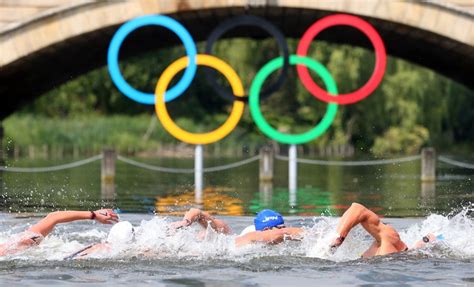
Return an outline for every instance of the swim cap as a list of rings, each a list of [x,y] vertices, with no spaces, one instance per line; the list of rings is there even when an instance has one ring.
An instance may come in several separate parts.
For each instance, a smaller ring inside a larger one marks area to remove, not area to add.
[[[242,231],[239,236],[242,236],[246,234],[251,232],[255,232],[256,231],[255,226],[256,225],[250,225],[248,226],[242,230]]]
[[[254,220],[255,228],[256,230],[261,231],[265,229],[266,228],[271,228],[280,225],[284,224],[284,221],[282,215],[277,212],[272,210],[266,209],[261,211],[256,215],[256,216]]]
[[[445,238],[443,234],[439,234],[437,235],[436,236],[436,240],[441,241],[445,240]]]
[[[130,243],[134,238],[134,230],[133,226],[130,222],[126,221],[122,221],[120,222],[115,224],[111,229],[107,238],[107,242],[114,244],[123,244]]]

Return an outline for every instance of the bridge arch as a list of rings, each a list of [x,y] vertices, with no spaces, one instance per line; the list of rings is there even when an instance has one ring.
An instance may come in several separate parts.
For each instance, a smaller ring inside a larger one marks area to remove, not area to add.
[[[425,66],[449,77],[469,87],[474,88],[472,77],[474,73],[474,6],[457,6],[452,3],[459,0],[425,2],[370,0],[359,2],[348,0],[317,1],[303,0],[217,0],[213,1],[197,0],[156,1],[140,0],[106,1],[102,0],[0,0],[0,15],[3,6],[13,7],[26,3],[33,5],[49,3],[48,9],[38,9],[39,13],[0,26],[0,95],[2,99],[1,120],[21,106],[54,87],[90,70],[106,64],[106,51],[110,40],[119,25],[132,18],[147,14],[166,14],[176,18],[186,26],[197,41],[204,40],[216,23],[235,15],[250,14],[264,17],[282,29],[287,36],[298,38],[316,19],[332,13],[348,13],[363,17],[374,25],[384,40],[389,54]],[[177,44],[178,40],[162,29],[143,29],[132,36],[136,39],[121,50],[121,56],[127,57],[154,48]],[[321,34],[318,38],[334,42],[351,44],[364,47],[369,45],[369,41],[363,41],[347,29],[332,28],[330,32]],[[259,37],[250,30],[239,29],[238,36]]]

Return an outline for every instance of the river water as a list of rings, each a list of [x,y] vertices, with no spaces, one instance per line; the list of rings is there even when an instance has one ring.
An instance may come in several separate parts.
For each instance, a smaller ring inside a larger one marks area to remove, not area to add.
[[[437,167],[438,181],[434,184],[421,184],[420,179],[420,160],[398,164],[362,167],[322,166],[306,164],[298,164],[298,190],[293,197],[288,191],[288,162],[276,160],[273,184],[260,185],[258,176],[259,170],[258,161],[239,167],[223,171],[205,173],[204,181],[206,187],[201,200],[201,206],[218,214],[239,216],[252,215],[264,208],[275,209],[286,215],[310,216],[323,214],[340,215],[354,201],[359,202],[369,207],[379,215],[391,217],[413,217],[426,216],[433,212],[444,214],[460,209],[464,205],[474,201],[474,170],[454,167],[439,162]],[[118,161],[116,167],[115,194],[101,194],[100,173],[100,160],[82,167],[61,171],[41,173],[15,173],[5,172],[1,175],[0,211],[9,212],[46,212],[59,209],[87,209],[107,206],[121,209],[126,212],[145,213],[156,212],[166,214],[178,214],[196,204],[193,188],[194,174],[174,174],[152,171],[137,167]],[[158,166],[181,168],[193,168],[193,158],[165,159],[137,159],[138,161]],[[62,163],[57,161],[35,160],[7,161],[8,165],[17,167],[48,166],[56,165]],[[241,160],[234,158],[211,158],[205,160],[205,167],[217,166]],[[462,161],[474,162],[474,158],[461,158]]]
[[[379,257],[366,260],[359,259],[360,253],[372,243],[370,237],[360,228],[353,230],[339,250],[333,255],[328,252],[327,246],[337,223],[337,217],[300,217],[290,216],[285,219],[288,226],[308,226],[304,240],[300,242],[288,242],[275,246],[254,246],[238,249],[233,246],[233,236],[216,235],[210,230],[203,241],[197,240],[195,236],[199,230],[194,227],[170,235],[166,234],[166,224],[176,218],[136,214],[123,214],[121,220],[128,220],[136,226],[137,241],[127,246],[119,246],[110,254],[99,254],[89,259],[61,260],[66,256],[91,243],[105,241],[109,227],[85,221],[60,226],[38,247],[0,259],[0,279],[2,285],[17,286],[31,285],[36,286],[67,284],[92,285],[105,283],[119,285],[196,286],[309,286],[320,285],[373,286],[377,285],[400,286],[440,286],[455,285],[468,286],[474,284],[474,246],[471,240],[474,235],[474,223],[466,210],[451,218],[433,214],[426,219],[385,219],[386,223],[391,224],[400,230],[402,239],[410,246],[426,232],[442,232],[446,240],[421,250],[404,252],[396,255]],[[2,225],[0,232],[0,242],[6,240],[10,234],[23,230],[35,219],[14,217],[10,215],[1,215]],[[237,233],[252,221],[250,217],[223,216]]]
[[[86,221],[61,225],[37,247],[18,254],[0,258],[0,282],[4,285],[17,286],[34,285],[96,285],[109,284],[120,285],[195,286],[307,286],[321,285],[372,286],[378,285],[399,286],[421,286],[474,286],[474,225],[472,213],[474,171],[439,164],[437,184],[422,185],[419,179],[419,162],[367,167],[326,167],[300,164],[297,196],[289,195],[287,185],[287,162],[276,161],[274,184],[262,186],[258,181],[258,161],[232,170],[206,174],[206,190],[198,204],[192,191],[193,175],[163,174],[145,170],[122,163],[117,164],[116,195],[100,194],[100,162],[60,172],[30,174],[2,173],[0,243],[4,242],[36,221],[48,211],[62,209],[89,209],[104,206],[120,208],[122,220],[129,220],[137,229],[137,240],[132,244],[115,248],[114,252],[83,260],[61,260],[66,256],[89,244],[104,241],[110,227]],[[305,238],[300,242],[286,242],[277,246],[254,246],[238,249],[233,246],[234,236],[217,235],[208,230],[205,240],[196,240],[197,227],[170,234],[166,226],[190,206],[198,206],[211,211],[227,221],[236,234],[252,222],[252,214],[263,208],[273,208],[285,215],[287,225],[306,227]],[[428,232],[442,233],[446,239],[427,248],[364,260],[358,258],[371,243],[371,239],[361,227],[354,230],[340,249],[334,254],[329,253],[327,247],[334,233],[338,217],[352,201],[362,202],[400,231],[402,239],[409,247]],[[192,159],[161,159],[157,160],[139,160],[152,164],[171,167],[192,167]],[[53,164],[47,161],[26,161],[10,162],[11,166],[45,166]],[[208,159],[205,166],[214,166],[231,162],[238,159]]]

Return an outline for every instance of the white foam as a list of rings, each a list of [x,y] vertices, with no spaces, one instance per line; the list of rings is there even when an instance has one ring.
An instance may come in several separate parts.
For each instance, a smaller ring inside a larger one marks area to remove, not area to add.
[[[263,256],[299,256],[314,257],[336,261],[344,261],[357,259],[369,247],[373,240],[360,226],[351,231],[344,243],[333,255],[330,251],[329,246],[335,235],[338,218],[330,217],[318,217],[313,226],[306,228],[304,240],[297,242],[287,242],[274,246],[266,246],[262,244],[258,244],[237,248],[233,245],[236,235],[228,235],[218,234],[209,228],[203,232],[198,225],[177,230],[168,229],[170,220],[160,217],[155,217],[149,220],[143,220],[135,229],[135,240],[132,244],[112,245],[110,251],[99,252],[90,257],[99,258],[129,258],[139,256],[144,256],[152,258],[186,258],[209,259],[217,258],[242,262]],[[434,257],[474,258],[474,245],[471,240],[474,235],[474,222],[468,215],[470,210],[468,208],[451,217],[433,214],[423,221],[404,230],[400,230],[401,239],[409,246],[413,246],[415,242],[428,233],[442,233],[445,240],[422,251]],[[63,229],[58,229],[54,234],[49,236],[37,247],[29,249],[19,253],[0,258],[0,260],[22,259],[29,260],[59,260],[90,244],[103,242],[107,235],[104,231],[98,229],[94,228],[79,232],[68,232]],[[0,243],[6,242],[11,235],[10,231],[0,232]]]

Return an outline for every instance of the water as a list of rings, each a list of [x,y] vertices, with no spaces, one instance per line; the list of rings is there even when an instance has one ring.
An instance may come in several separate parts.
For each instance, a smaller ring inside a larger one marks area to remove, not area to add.
[[[474,223],[468,208],[459,214],[450,216],[432,215],[425,219],[385,219],[386,223],[391,224],[400,230],[402,239],[410,246],[428,231],[444,233],[445,241],[425,249],[369,259],[359,259],[360,253],[371,244],[371,239],[360,227],[354,230],[334,255],[327,252],[327,244],[338,219],[333,217],[287,217],[287,225],[307,227],[305,238],[300,242],[288,242],[275,246],[256,245],[239,249],[232,246],[234,236],[218,235],[209,230],[204,241],[196,240],[197,228],[190,228],[166,235],[166,224],[177,218],[134,214],[123,215],[121,219],[131,221],[136,227],[136,242],[130,245],[114,247],[114,251],[107,254],[97,254],[95,258],[63,261],[62,258],[89,244],[105,240],[109,227],[86,221],[61,225],[38,247],[0,259],[0,281],[11,286],[74,284],[99,284],[104,283],[117,285],[134,284],[138,285],[153,284],[159,286],[281,286],[296,285],[300,286],[329,285],[367,286],[378,285],[418,285],[435,286],[458,285],[466,286],[474,283],[474,246],[471,240],[474,235]],[[23,230],[33,221],[28,218],[18,218],[3,214],[0,235],[0,242],[4,242],[11,233]],[[237,233],[251,222],[251,217],[223,216]]]
[[[422,185],[419,179],[419,162],[373,167],[324,167],[300,164],[297,196],[293,200],[287,190],[287,162],[276,161],[274,185],[260,186],[258,180],[258,162],[228,171],[206,174],[205,179],[206,190],[201,203],[196,203],[192,189],[193,175],[164,174],[141,169],[117,162],[116,193],[113,197],[100,192],[100,162],[61,172],[30,174],[2,173],[0,199],[0,243],[5,242],[13,234],[23,231],[48,211],[62,209],[92,209],[104,206],[121,208],[121,218],[132,222],[137,228],[137,242],[129,246],[114,248],[114,252],[83,260],[61,260],[66,256],[89,244],[104,241],[110,227],[86,221],[61,225],[38,247],[0,259],[0,285],[20,286],[31,285],[100,285],[104,284],[125,285],[190,286],[306,286],[322,285],[371,286],[377,285],[418,286],[474,285],[474,243],[474,225],[471,212],[474,199],[473,171],[439,164],[437,184]],[[190,207],[197,205],[216,214],[227,220],[236,234],[252,222],[250,216],[262,208],[273,208],[284,214],[288,225],[307,227],[305,239],[300,242],[289,242],[276,246],[256,246],[240,249],[233,248],[233,236],[216,235],[208,230],[205,241],[196,240],[197,229],[186,229],[172,235],[166,232],[167,224]],[[410,246],[428,232],[442,232],[447,240],[426,249],[362,260],[359,255],[371,244],[371,239],[360,227],[353,231],[340,249],[333,255],[328,252],[327,247],[337,223],[337,217],[354,201],[365,204],[400,231],[402,239]],[[156,165],[172,167],[192,167],[192,158],[141,160]],[[44,166],[60,164],[56,162],[23,160],[9,163],[13,166]],[[208,159],[204,166],[213,166],[233,162],[239,159]]]
[[[438,163],[438,181],[434,184],[421,184],[419,177],[420,169],[420,161],[392,165],[357,167],[318,166],[305,164],[298,165],[298,191],[293,201],[288,192],[287,162],[275,161],[275,176],[273,185],[260,185],[258,179],[258,162],[225,171],[206,173],[204,180],[206,189],[203,197],[202,207],[222,215],[251,215],[263,208],[274,208],[284,214],[299,215],[341,214],[354,201],[362,203],[380,215],[392,217],[408,217],[426,216],[433,212],[445,214],[464,205],[474,201],[474,170],[453,167]],[[30,174],[14,173],[3,173],[0,197],[0,211],[9,212],[46,212],[59,209],[87,209],[109,206],[117,207],[125,211],[143,213],[157,211],[163,214],[180,214],[195,203],[193,188],[194,175],[162,173],[139,168],[117,161],[116,182],[116,195],[100,194],[100,161],[81,167],[59,172]],[[170,167],[193,168],[193,158],[181,159],[137,159],[155,165]],[[34,161],[22,160],[15,162],[7,162],[12,166],[47,166],[60,164],[56,161]],[[241,159],[229,158],[206,159],[205,166],[209,167],[234,162]],[[474,160],[462,159],[470,162]]]

